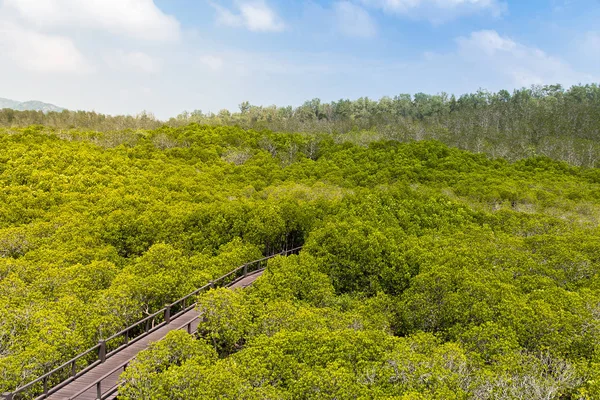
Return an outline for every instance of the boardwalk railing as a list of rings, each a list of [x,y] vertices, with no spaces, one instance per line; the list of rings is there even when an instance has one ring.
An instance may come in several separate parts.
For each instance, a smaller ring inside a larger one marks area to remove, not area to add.
[[[64,387],[95,367],[142,338],[170,323],[174,319],[182,315],[195,307],[197,295],[212,288],[226,287],[234,284],[248,275],[265,269],[268,260],[278,256],[285,256],[299,252],[303,247],[297,247],[247,263],[237,268],[201,287],[150,315],[107,338],[99,341],[97,345],[81,353],[58,367],[12,392],[0,394],[0,399],[9,400],[33,399],[42,400]],[[187,328],[191,334],[191,322]]]
[[[118,381],[114,384],[114,379],[110,379],[116,376],[114,375],[119,375],[126,370],[130,363],[134,360],[136,356],[134,356],[96,380],[95,382],[85,387],[75,394],[69,397],[68,400],[75,400],[88,393],[92,392],[97,400],[106,400],[114,397],[122,383]],[[200,316],[197,316],[177,328],[176,330],[183,330],[185,329],[188,334],[196,333],[198,324],[194,329],[194,322],[200,319]],[[107,384],[111,386],[106,387]]]

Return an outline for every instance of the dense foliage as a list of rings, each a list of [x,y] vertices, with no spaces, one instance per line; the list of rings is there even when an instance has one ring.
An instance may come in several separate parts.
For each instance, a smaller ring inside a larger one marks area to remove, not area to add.
[[[567,90],[560,85],[533,86],[509,92],[505,90],[494,93],[482,90],[457,97],[443,93],[436,95],[418,93],[414,95],[404,94],[382,98],[378,101],[363,97],[353,101],[345,99],[328,103],[313,99],[297,107],[255,106],[245,102],[239,105],[239,112],[223,110],[217,113],[204,113],[200,110],[185,112],[167,121],[159,121],[151,114],[143,112],[136,116],[109,116],[92,112],[74,111],[48,112],[0,110],[0,127],[21,127],[38,124],[64,129],[76,127],[86,129],[104,131],[131,129],[156,129],[165,124],[172,127],[179,127],[192,123],[237,126],[253,129],[266,129],[282,132],[326,132],[340,135],[337,139],[360,143],[382,140],[408,141],[430,139],[437,140],[450,146],[513,160],[540,155],[565,161],[574,165],[595,167],[600,161],[600,85],[575,85]]]
[[[124,375],[123,398],[184,399],[351,399],[355,398],[422,399],[599,399],[600,393],[600,171],[536,156],[513,162],[451,148],[439,142],[372,141],[361,146],[329,134],[289,134],[192,124],[181,127],[104,133],[36,127],[0,130],[0,393],[26,383],[119,329],[242,263],[290,246],[305,244],[301,255],[274,259],[263,277],[248,291],[213,290],[197,299],[206,316],[197,338],[178,331],[144,352]]]

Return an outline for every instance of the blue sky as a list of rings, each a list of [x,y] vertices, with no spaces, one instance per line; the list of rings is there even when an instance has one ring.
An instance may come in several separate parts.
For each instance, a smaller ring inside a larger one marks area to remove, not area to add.
[[[20,100],[39,99],[74,109],[83,109],[114,114],[151,111],[161,118],[173,116],[184,110],[218,111],[223,108],[234,109],[245,99],[257,105],[299,105],[305,100],[318,97],[325,101],[366,96],[376,99],[401,93],[437,93],[442,91],[459,94],[483,88],[489,90],[510,89],[537,84],[562,84],[600,82],[600,0],[544,0],[522,1],[488,0],[340,0],[336,1],[224,0],[0,0],[0,96]]]

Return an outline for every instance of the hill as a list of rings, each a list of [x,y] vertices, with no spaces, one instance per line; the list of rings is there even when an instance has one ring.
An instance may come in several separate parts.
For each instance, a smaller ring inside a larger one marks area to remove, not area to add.
[[[40,101],[33,100],[22,102],[17,101],[9,99],[0,98],[0,109],[4,109],[6,108],[15,110],[20,111],[41,111],[45,113],[50,112],[60,112],[66,109],[49,103],[45,103]]]

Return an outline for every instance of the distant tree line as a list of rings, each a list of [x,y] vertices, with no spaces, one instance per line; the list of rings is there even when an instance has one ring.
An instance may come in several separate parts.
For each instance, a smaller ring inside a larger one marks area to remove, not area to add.
[[[77,128],[104,131],[154,129],[164,125],[178,127],[193,123],[208,125],[225,125],[285,132],[330,133],[338,140],[348,140],[364,144],[384,138],[404,142],[433,138],[451,146],[514,160],[539,155],[561,160],[580,166],[597,166],[600,160],[600,87],[597,83],[566,88],[559,85],[534,86],[513,91],[502,90],[495,93],[483,90],[458,97],[444,93],[433,95],[418,93],[414,95],[406,94],[382,98],[378,101],[364,97],[353,101],[344,99],[328,103],[313,99],[298,107],[256,106],[246,102],[240,104],[238,112],[222,110],[217,113],[204,113],[199,110],[184,112],[165,122],[144,111],[136,116],[109,116],[93,112],[77,111],[49,112],[0,110],[0,127],[20,127],[37,124],[63,129]]]

